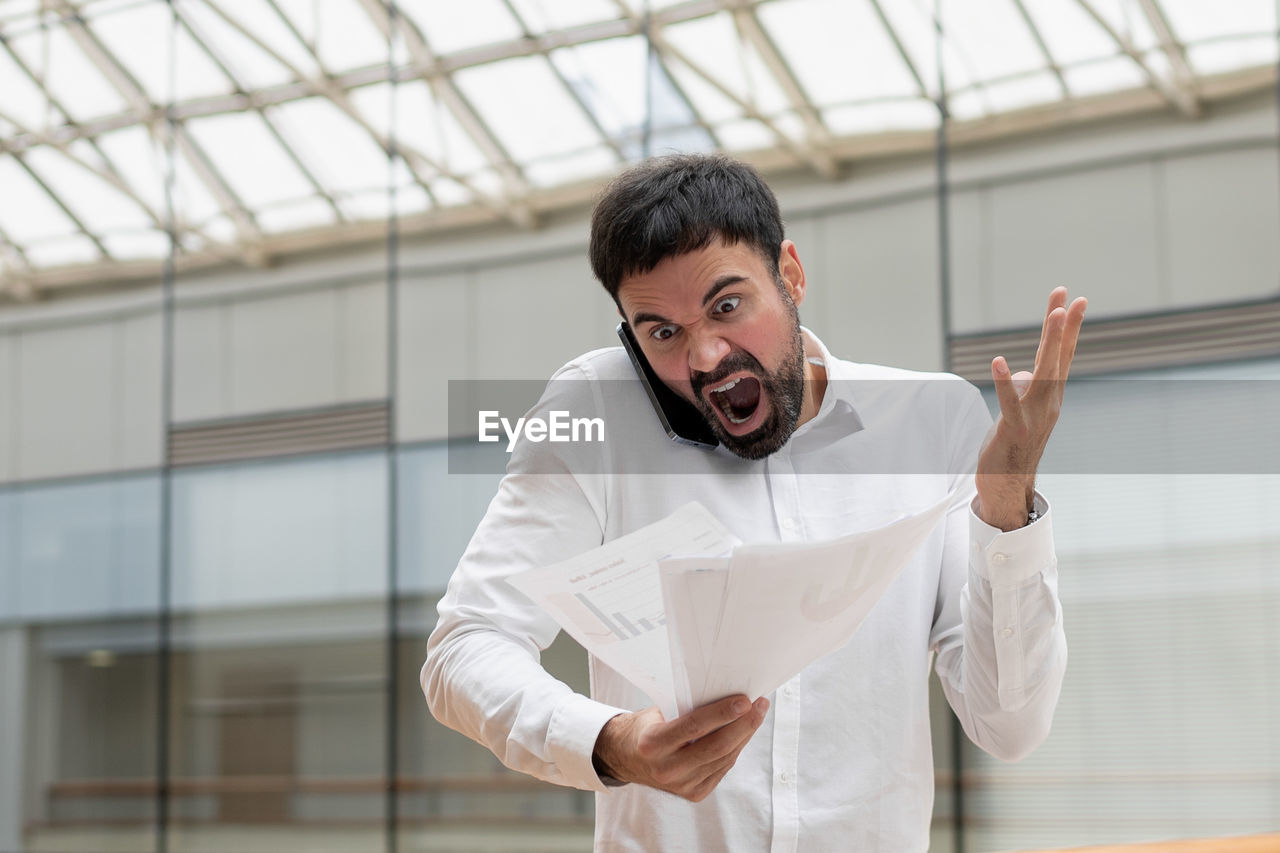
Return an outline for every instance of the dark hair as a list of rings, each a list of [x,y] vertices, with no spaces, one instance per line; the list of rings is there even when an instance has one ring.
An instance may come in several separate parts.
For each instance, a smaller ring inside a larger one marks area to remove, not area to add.
[[[592,215],[589,255],[593,272],[617,303],[619,286],[627,276],[647,273],[668,257],[703,249],[717,236],[729,244],[744,242],[763,257],[775,281],[778,277],[778,259],[783,236],[783,225],[776,197],[753,167],[720,154],[677,154],[648,159],[618,175],[605,190]]]

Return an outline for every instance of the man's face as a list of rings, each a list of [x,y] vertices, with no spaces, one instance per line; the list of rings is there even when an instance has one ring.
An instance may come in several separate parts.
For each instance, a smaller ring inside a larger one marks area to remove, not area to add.
[[[796,304],[803,299],[805,281],[792,243],[782,245],[779,284],[758,252],[743,243],[726,245],[718,239],[701,250],[666,258],[647,274],[626,277],[618,290],[619,302],[645,354],[658,376],[677,393],[695,404],[724,446],[741,457],[758,460],[776,451],[787,441],[799,422],[804,400],[805,362]]]

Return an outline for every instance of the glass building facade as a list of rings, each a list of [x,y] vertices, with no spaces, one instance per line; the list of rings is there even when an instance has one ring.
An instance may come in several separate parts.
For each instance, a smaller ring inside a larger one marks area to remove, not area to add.
[[[160,600],[161,474],[150,472],[9,486],[0,493],[4,743],[22,762],[3,765],[4,814],[19,816],[22,851],[246,849],[380,851],[394,838],[399,849],[589,849],[593,796],[507,772],[490,753],[438,724],[427,715],[417,677],[437,598],[496,485],[494,476],[448,474],[446,447],[437,443],[397,448],[398,524],[388,523],[388,453],[366,450],[174,470],[166,674],[161,678]],[[1262,521],[1280,514],[1280,471],[1071,474],[1070,446],[1048,462],[1041,486],[1054,502],[1071,663],[1052,735],[1032,757],[1015,766],[997,763],[966,744],[954,756],[946,711],[934,708],[939,780],[935,849],[955,849],[955,792],[960,791],[964,850],[1262,831],[1280,819],[1280,740],[1275,723],[1280,659],[1280,532]],[[583,652],[563,636],[542,658],[548,669],[581,691],[587,690]],[[1176,373],[1180,377],[1246,376],[1271,384],[1280,378],[1280,361]],[[1104,421],[1123,404],[1086,384],[1075,416],[1082,422]],[[1164,391],[1164,373],[1117,384],[1111,395]],[[402,566],[393,596],[388,589],[388,531],[395,529]],[[1271,429],[1257,422],[1254,439],[1266,442]]]
[[[431,719],[418,680],[437,601],[497,485],[498,476],[448,472],[446,393],[448,379],[544,379],[574,354],[614,343],[615,309],[590,278],[581,193],[531,231],[453,219],[481,230],[428,236],[384,264],[344,231],[349,250],[335,253],[320,229],[294,267],[179,274],[171,351],[165,348],[156,286],[0,311],[0,853],[204,853],[212,851],[590,850],[594,798],[507,771],[492,754]],[[1144,331],[1160,369],[1124,374],[1125,383],[1074,384],[1040,484],[1053,505],[1070,662],[1052,735],[1027,761],[1005,766],[964,742],[934,683],[935,851],[958,853],[1280,830],[1280,468],[1275,461],[1280,346],[1265,328],[1237,336],[1262,356],[1233,362],[1186,338]],[[955,340],[1036,321],[1049,288],[1062,282],[1091,297],[1090,322],[1242,305],[1241,317],[1276,312],[1280,224],[1274,91],[1237,104],[1226,79],[1205,79],[1226,93],[1207,122],[1126,117],[1188,91],[1139,92],[1121,105],[1086,100],[1143,83],[1179,45],[1138,40],[1121,56],[1110,43],[1056,64],[1025,32],[1034,78],[1064,78],[1048,97],[1029,97],[1019,69],[988,69],[955,92],[955,120],[1030,121],[1004,111],[1047,103],[1123,116],[1103,128],[1028,123],[1048,134],[936,152],[935,67],[898,121],[882,122],[883,92],[817,106],[848,148],[799,147],[857,168],[797,176],[792,160],[772,174],[812,283],[801,317],[839,355],[930,371],[954,366]],[[793,151],[802,116],[785,104],[757,104],[747,73],[722,99],[696,68],[609,29],[579,29],[580,46],[537,48],[562,60],[607,45],[589,64],[627,71],[627,115],[517,163],[550,199],[566,180],[605,173],[649,148]],[[175,435],[193,425],[249,422],[264,415],[331,412],[370,400],[389,407],[384,440],[338,451],[298,451],[170,466]],[[143,129],[94,112],[87,132],[124,170],[145,172],[158,211],[163,169],[178,165],[175,215],[203,225],[186,235],[201,264],[225,261],[224,214],[192,207],[191,151],[159,153]],[[424,214],[409,186],[382,186],[388,163],[361,161],[377,191],[334,187],[253,209],[268,236],[360,220],[380,240],[385,212]],[[375,41],[335,77],[368,121],[382,121],[401,98],[402,140],[434,157],[434,104],[422,79],[395,84],[387,43]],[[1274,9],[1252,2],[1247,20],[1168,0],[1175,25],[1193,15],[1192,68],[1255,75],[1275,58]],[[756,70],[765,44],[737,26],[729,9],[658,3],[677,49],[714,49],[724,68]],[[479,162],[430,183],[443,210],[503,196],[501,165]],[[35,165],[0,187],[9,235],[35,205],[5,203],[19,185],[40,199],[59,170]],[[77,23],[26,3],[0,3],[20,24],[32,64],[44,31]],[[541,655],[548,671],[587,693],[584,652],[564,636]],[[778,26],[797,7],[871,16],[877,3],[747,3]],[[250,164],[263,136],[232,131],[212,135],[225,168]],[[8,179],[18,149],[54,156],[50,138],[0,124]],[[906,20],[911,57],[933,56],[937,33],[918,3]],[[159,5],[95,0],[81,5],[118,25]],[[784,37],[809,86],[837,79],[804,61],[808,38]],[[487,87],[495,116],[515,100],[536,113],[538,97],[514,98],[500,75]],[[32,261],[70,237],[52,226],[29,236]],[[193,95],[229,126],[270,122]],[[343,212],[293,217],[329,191]],[[1118,34],[1128,3],[1095,3]],[[585,4],[589,24],[614,21],[613,4]],[[522,51],[529,35],[513,29],[497,48]],[[267,90],[286,107],[295,83],[277,80]],[[1251,393],[1223,395],[1221,380],[1256,382]],[[836,38],[819,52],[843,62],[848,46]],[[1000,4],[1002,25],[1024,27],[1012,4]],[[278,35],[314,46],[317,28]],[[522,137],[530,122],[510,122],[502,138]],[[50,105],[24,98],[32,123]],[[866,129],[891,134],[857,146]],[[174,246],[149,242],[148,259]],[[582,157],[595,166],[555,171]],[[1095,363],[1094,377],[1122,375]]]

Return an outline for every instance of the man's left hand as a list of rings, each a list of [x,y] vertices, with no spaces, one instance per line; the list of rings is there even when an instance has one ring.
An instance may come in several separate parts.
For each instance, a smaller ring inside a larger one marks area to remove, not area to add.
[[[1003,355],[992,360],[991,369],[1001,413],[979,456],[976,479],[978,498],[977,514],[985,522],[1006,531],[1025,526],[1032,504],[1036,470],[1060,411],[1065,384],[1074,354],[1087,303],[1086,298],[1078,297],[1067,307],[1067,287],[1052,290],[1032,373],[1023,370],[1013,375]]]

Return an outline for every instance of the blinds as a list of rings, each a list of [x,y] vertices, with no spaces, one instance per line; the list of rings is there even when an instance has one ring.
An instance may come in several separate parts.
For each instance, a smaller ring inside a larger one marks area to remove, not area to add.
[[[1114,372],[1280,356],[1280,298],[1216,308],[1195,309],[1131,318],[1089,320],[1082,329],[1078,351],[1072,367],[1072,376],[1114,374]],[[1004,353],[1016,371],[1033,362],[1040,335],[1040,325],[1024,329],[953,336],[950,342],[951,371],[979,383],[990,383],[990,359]]]
[[[388,402],[380,400],[320,410],[284,412],[192,424],[179,424],[171,428],[168,439],[168,453],[172,465],[179,466],[386,446],[390,428]]]

